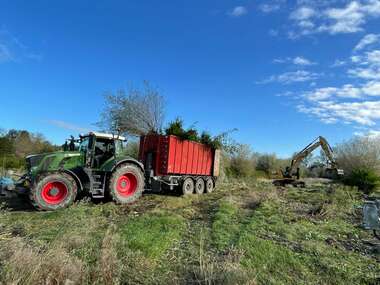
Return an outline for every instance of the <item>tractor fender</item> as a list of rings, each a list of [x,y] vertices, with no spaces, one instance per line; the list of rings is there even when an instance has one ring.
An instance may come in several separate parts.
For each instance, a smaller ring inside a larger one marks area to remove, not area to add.
[[[61,172],[66,173],[71,176],[72,176],[74,180],[75,180],[77,184],[79,189],[77,189],[81,191],[83,190],[83,186],[82,183],[77,174],[76,175],[73,171],[69,170],[64,170]]]
[[[117,163],[112,167],[111,172],[113,172],[116,168],[122,164],[126,163],[130,163],[135,165],[139,167],[144,174],[144,167],[142,163],[132,158],[127,158],[125,159],[124,159],[117,161]]]

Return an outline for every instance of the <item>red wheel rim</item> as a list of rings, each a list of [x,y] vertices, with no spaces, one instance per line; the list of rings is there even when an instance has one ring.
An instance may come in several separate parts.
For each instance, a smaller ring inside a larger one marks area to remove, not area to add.
[[[42,190],[41,194],[44,201],[48,204],[50,204],[55,205],[60,203],[66,198],[68,193],[68,189],[66,185],[64,183],[57,181],[53,181],[55,182],[50,182],[46,183],[42,189]]]
[[[125,174],[120,176],[117,181],[116,189],[120,196],[127,197],[131,196],[136,192],[137,188],[137,180],[136,176],[131,173],[127,173]]]

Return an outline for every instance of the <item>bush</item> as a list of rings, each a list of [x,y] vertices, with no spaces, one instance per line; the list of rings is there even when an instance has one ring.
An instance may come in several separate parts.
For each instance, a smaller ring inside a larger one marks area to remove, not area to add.
[[[257,170],[265,172],[268,175],[277,170],[278,166],[277,159],[275,154],[262,154],[257,157],[256,168]]]
[[[365,169],[373,171],[378,174],[380,174],[380,138],[362,137],[356,137],[348,141],[338,145],[334,150],[339,168],[344,169],[346,175],[350,176],[351,172],[356,171],[359,169]]]
[[[166,135],[173,135],[183,138],[185,131],[183,127],[183,120],[179,119],[181,118],[176,118],[174,121],[170,122],[168,126],[165,130]]]
[[[21,169],[25,167],[25,159],[14,155],[7,155],[2,157],[1,158],[0,163],[0,167],[3,167],[3,165],[5,169]]]
[[[361,168],[352,170],[348,177],[345,179],[345,183],[352,186],[356,186],[362,191],[366,194],[371,194],[380,184],[380,176],[377,175],[374,170],[368,169],[359,169]]]
[[[183,140],[189,140],[199,142],[200,140],[199,135],[198,137],[198,132],[196,129],[192,128],[185,130],[183,126],[183,120],[177,117],[174,121],[170,122],[168,127],[165,130],[166,135],[174,135],[178,137]]]
[[[237,144],[234,151],[225,157],[228,159],[228,164],[226,164],[227,168],[226,169],[226,174],[231,177],[240,178],[252,176],[254,174],[255,166],[254,160],[252,158],[252,153],[249,145],[241,144]]]
[[[202,143],[211,147],[215,149],[221,149],[223,146],[223,142],[222,142],[226,135],[226,132],[218,136],[213,137],[208,133],[204,131],[199,137],[199,135],[197,130],[193,127],[191,127],[185,130],[183,126],[183,120],[177,117],[174,121],[170,122],[168,126],[165,130],[165,135],[174,135],[178,137],[183,140],[188,140]]]

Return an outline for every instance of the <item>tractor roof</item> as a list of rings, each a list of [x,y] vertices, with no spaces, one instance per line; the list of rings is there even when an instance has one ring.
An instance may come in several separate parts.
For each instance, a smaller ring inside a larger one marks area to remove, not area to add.
[[[113,134],[102,133],[98,132],[90,132],[87,134],[83,135],[83,137],[84,137],[88,136],[93,135],[100,138],[112,139],[121,140],[123,141],[127,139],[125,137]]]

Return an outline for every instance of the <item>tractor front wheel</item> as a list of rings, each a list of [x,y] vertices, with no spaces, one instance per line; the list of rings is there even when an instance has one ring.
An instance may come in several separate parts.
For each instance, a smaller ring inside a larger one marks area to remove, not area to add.
[[[44,176],[40,179],[36,185],[31,189],[29,197],[32,203],[37,209],[44,210],[55,210],[67,207],[73,203],[77,195],[77,186],[75,180],[69,175],[65,173],[55,173]]]
[[[114,171],[111,177],[109,185],[109,192],[114,200],[118,203],[123,204],[127,204],[135,202],[142,194],[144,187],[144,177],[142,171],[137,166],[130,164],[123,164]]]

